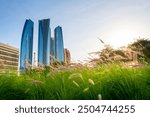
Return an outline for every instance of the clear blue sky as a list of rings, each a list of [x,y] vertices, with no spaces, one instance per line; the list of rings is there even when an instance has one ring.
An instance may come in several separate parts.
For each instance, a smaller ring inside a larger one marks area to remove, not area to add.
[[[51,23],[52,35],[53,37],[53,29],[58,25],[62,26],[63,30],[64,40],[64,46],[70,50],[73,61],[82,60],[87,58],[89,52],[97,51],[101,49],[102,45],[97,38],[98,37],[102,38],[106,42],[114,47],[118,47],[128,43],[139,37],[150,38],[150,0],[0,0],[0,42],[7,43],[14,46],[18,48],[20,47],[20,43],[22,32],[23,27],[25,20],[29,18],[34,21],[34,51],[37,52],[38,28],[38,19],[51,18]]]

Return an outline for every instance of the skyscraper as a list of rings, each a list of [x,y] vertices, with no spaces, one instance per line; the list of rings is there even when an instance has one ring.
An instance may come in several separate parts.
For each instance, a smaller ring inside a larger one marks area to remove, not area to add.
[[[64,62],[64,47],[63,40],[62,27],[58,26],[57,26],[54,31],[55,45],[55,58],[60,62]]]
[[[50,34],[51,36],[50,27],[50,19],[42,19],[44,20],[39,20],[39,25],[38,40],[38,65],[43,65],[48,66],[50,63],[50,36],[51,38]]]
[[[20,70],[27,69],[31,67],[30,65],[32,65],[32,59],[33,43],[33,27],[34,23],[29,19],[27,21],[26,19],[24,26],[22,34],[21,42],[20,53]]]
[[[55,42],[54,38],[51,37],[50,44],[50,62],[51,64],[55,62]]]

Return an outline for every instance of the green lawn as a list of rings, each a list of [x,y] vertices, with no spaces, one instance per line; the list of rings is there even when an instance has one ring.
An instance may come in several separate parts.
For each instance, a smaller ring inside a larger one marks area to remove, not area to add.
[[[22,75],[18,76],[14,74],[8,74],[0,75],[0,99],[20,99],[31,100],[29,99],[38,100],[67,100],[92,99],[97,100],[99,95],[101,95],[103,100],[126,100],[131,99],[137,100],[146,99],[150,99],[150,67],[148,66],[140,68],[126,68],[121,66],[117,64],[104,64],[93,68],[84,67],[71,69],[72,68],[65,68],[62,70],[57,69],[55,70],[48,69],[42,70],[37,70],[27,71],[26,73],[22,73]]]

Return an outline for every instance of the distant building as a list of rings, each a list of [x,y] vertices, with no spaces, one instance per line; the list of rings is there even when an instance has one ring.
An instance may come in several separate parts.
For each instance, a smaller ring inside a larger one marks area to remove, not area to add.
[[[22,34],[21,42],[20,53],[20,70],[27,69],[32,67],[32,59],[33,43],[33,27],[34,23],[29,19],[27,20],[25,21],[27,22],[25,22]]]
[[[50,44],[50,62],[52,65],[55,61],[56,60],[55,55],[55,42],[54,38],[51,37]]]
[[[70,51],[69,50],[65,48],[64,51],[64,63],[66,64],[70,64],[71,62],[71,58]]]
[[[58,26],[57,26],[54,31],[55,46],[55,56],[56,60],[60,62],[64,62],[64,49],[63,38],[62,27]]]
[[[49,60],[50,56],[50,40],[51,36],[50,27],[50,19],[42,19],[44,20],[39,20],[39,25],[38,40],[38,64],[39,66],[42,65],[48,66],[50,63],[50,58]]]
[[[48,66],[56,62],[64,63],[66,61],[66,63],[70,63],[70,57],[69,59],[70,54],[69,51],[66,51],[65,54],[66,53],[65,55],[67,59],[65,60],[64,55],[64,50],[63,36],[62,27],[58,26],[54,29],[54,38],[51,37],[50,19],[45,19],[39,20],[38,35],[38,47],[37,60],[36,62],[35,52],[33,59],[34,57],[33,66],[32,63],[33,45],[33,26],[34,24],[30,19],[25,22],[22,34],[20,50],[20,70],[31,68],[35,67],[38,63],[38,66]]]
[[[0,43],[0,72],[4,72],[2,71],[8,69],[18,70],[18,65],[19,53],[19,49],[6,44]]]

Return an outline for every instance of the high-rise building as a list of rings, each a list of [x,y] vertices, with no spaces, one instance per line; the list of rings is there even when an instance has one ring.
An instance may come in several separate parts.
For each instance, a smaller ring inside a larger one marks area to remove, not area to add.
[[[20,70],[27,69],[33,67],[31,66],[32,64],[32,59],[33,43],[33,28],[34,24],[29,18],[27,21],[26,19],[24,26],[22,34],[21,42],[20,53]]]
[[[19,60],[18,62],[19,56],[19,49],[11,46],[7,44],[0,43],[0,73],[4,72],[6,69],[9,70],[7,69],[11,70],[9,69],[14,70],[18,70],[18,64]]]
[[[54,38],[51,37],[50,44],[50,62],[51,64],[55,62],[55,42]]]
[[[42,19],[44,20],[39,20],[39,25],[38,40],[38,64],[39,66],[42,65],[48,66],[50,63],[50,58],[49,60],[50,56],[50,39],[51,35],[50,26],[50,19]]]
[[[64,50],[64,63],[66,64],[70,64],[71,62],[71,57],[70,52],[66,47]]]
[[[55,45],[55,56],[56,60],[60,62],[64,62],[64,50],[63,37],[62,28],[63,27],[57,26],[54,31]]]

